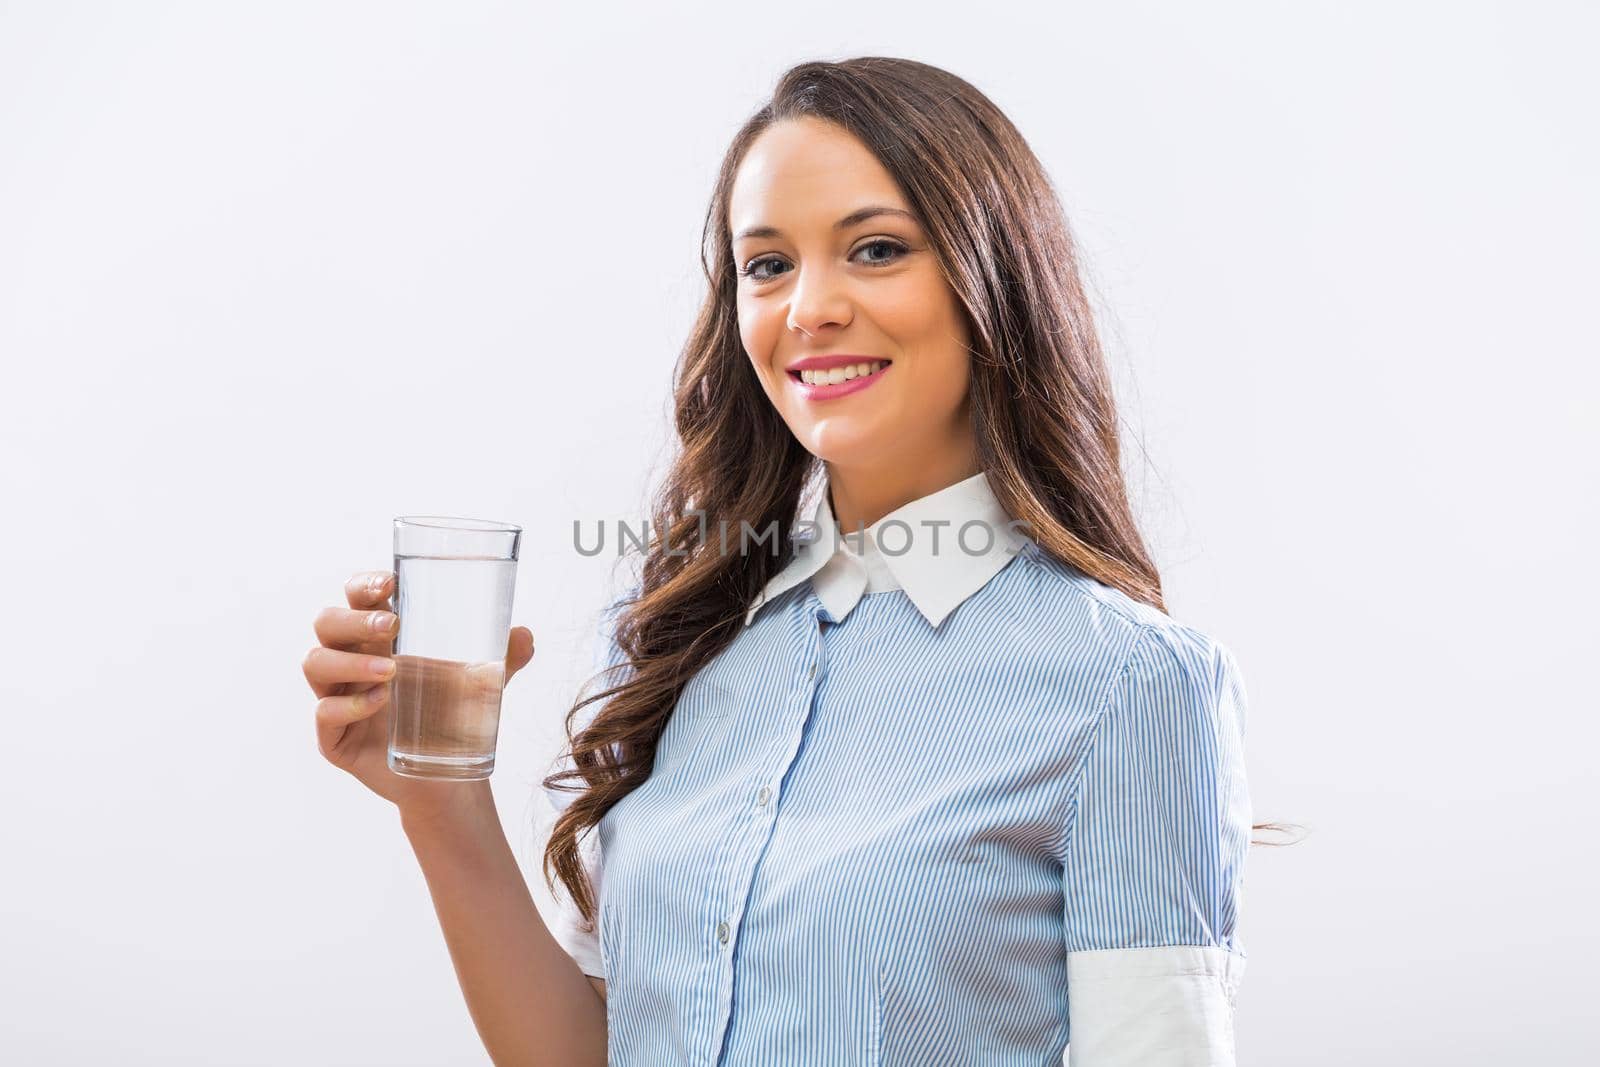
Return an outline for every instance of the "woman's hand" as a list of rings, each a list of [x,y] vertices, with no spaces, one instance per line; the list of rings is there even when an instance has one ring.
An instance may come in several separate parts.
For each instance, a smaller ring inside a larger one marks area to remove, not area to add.
[[[315,617],[314,630],[320,643],[303,659],[303,674],[317,698],[315,717],[319,750],[330,763],[348,772],[374,792],[395,804],[407,820],[426,820],[450,815],[454,810],[480,799],[488,780],[458,782],[417,779],[395,774],[387,765],[391,689],[395,666],[393,650],[398,621],[388,602],[394,573],[386,571],[355,575],[344,587],[348,607],[326,607]],[[514,627],[510,632],[505,667],[505,682],[532,660],[533,636],[526,627]]]

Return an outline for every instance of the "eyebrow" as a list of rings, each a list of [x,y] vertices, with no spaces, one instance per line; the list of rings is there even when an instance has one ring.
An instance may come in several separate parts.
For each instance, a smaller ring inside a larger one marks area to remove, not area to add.
[[[833,228],[837,231],[846,229],[874,217],[886,215],[903,217],[913,222],[918,221],[913,213],[902,209],[880,205],[868,205],[850,213],[835,223]],[[748,238],[772,238],[782,236],[781,231],[772,226],[758,226],[745,229],[734,236],[734,242]]]

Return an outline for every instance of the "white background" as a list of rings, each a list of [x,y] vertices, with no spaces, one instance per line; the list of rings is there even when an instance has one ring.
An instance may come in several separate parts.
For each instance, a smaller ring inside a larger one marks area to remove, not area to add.
[[[0,491],[4,561],[0,1058],[26,1064],[484,1064],[421,876],[391,808],[319,758],[302,664],[314,617],[354,571],[386,567],[394,514],[468,514],[526,526],[515,619],[536,632],[538,659],[509,689],[494,787],[508,832],[542,904],[543,777],[615,564],[575,554],[571,522],[636,518],[665,457],[669,373],[701,297],[697,244],[713,174],[729,136],[793,61],[889,53],[947,66],[1010,113],[1052,174],[1080,239],[1129,429],[1128,473],[1176,615],[1230,644],[1252,696],[1247,746],[1258,815],[1308,826],[1302,845],[1252,856],[1244,932],[1251,957],[1238,1013],[1240,1061],[1253,1064],[1593,1063],[1594,854],[1595,620],[1597,167],[1592,7],[1531,3],[932,5],[927,3],[545,9],[504,4],[0,4]]]

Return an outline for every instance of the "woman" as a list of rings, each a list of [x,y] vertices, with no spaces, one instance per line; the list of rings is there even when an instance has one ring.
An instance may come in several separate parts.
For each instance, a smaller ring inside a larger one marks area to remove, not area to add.
[[[1250,820],[1241,753],[1243,678],[1223,644],[1165,615],[1159,578],[1132,519],[1121,477],[1113,398],[1060,207],[1038,162],[1009,121],[973,86],[937,68],[897,59],[798,65],[733,140],[714,191],[707,229],[709,296],[678,368],[675,415],[682,448],[652,509],[653,541],[636,584],[604,614],[601,688],[569,711],[567,766],[544,783],[560,811],[544,857],[571,898],[553,935],[532,911],[485,786],[399,781],[383,769],[380,689],[355,670],[383,644],[332,647],[318,661],[325,754],[395,802],[425,872],[475,1021],[497,1063],[1039,1065],[1069,1055],[1080,1066],[1232,1063],[1232,1003],[1243,961],[1235,923]],[[352,642],[386,585],[328,617],[318,631]],[[512,672],[531,657],[531,636],[519,628],[507,653]]]

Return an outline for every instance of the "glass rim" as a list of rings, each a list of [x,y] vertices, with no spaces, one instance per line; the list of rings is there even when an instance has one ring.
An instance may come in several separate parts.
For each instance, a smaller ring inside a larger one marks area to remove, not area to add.
[[[397,526],[402,525],[467,532],[502,533],[521,533],[523,528],[519,525],[497,521],[453,516],[421,515],[397,516],[393,521]]]

